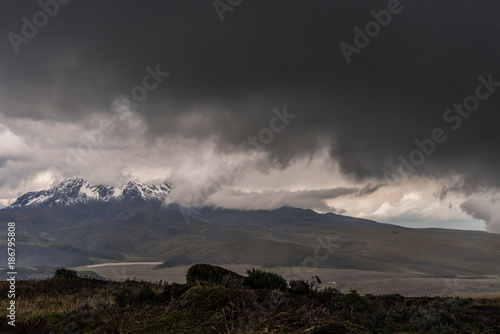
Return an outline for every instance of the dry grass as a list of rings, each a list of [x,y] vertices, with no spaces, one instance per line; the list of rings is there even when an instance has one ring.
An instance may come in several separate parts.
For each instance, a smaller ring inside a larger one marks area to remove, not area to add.
[[[68,281],[50,279],[48,280],[21,280],[16,282],[16,320],[21,321],[25,321],[44,316],[48,314],[69,314],[80,307],[88,305],[94,309],[99,310],[113,307],[115,300],[112,292],[116,292],[117,286],[127,282],[122,282],[91,280],[78,279],[73,282],[78,282],[75,287],[68,286]],[[7,291],[9,287],[9,283],[1,280],[0,285],[0,291],[2,298],[0,301],[0,309],[6,309],[9,305],[10,300],[2,297],[7,295]],[[148,283],[148,286],[157,294],[163,292],[164,288],[163,284],[156,284]],[[130,289],[132,293],[137,293],[143,283],[135,282]]]
[[[400,332],[451,333],[459,330],[465,333],[500,332],[500,295],[492,298],[406,297],[398,295],[376,296],[371,295],[361,296],[354,292],[342,294],[333,289],[327,290],[312,289],[306,294],[299,295],[289,291],[279,291],[267,289],[250,289],[237,281],[225,281],[220,284],[168,285],[134,281],[116,282],[77,278],[69,279],[26,280],[16,282],[16,333],[61,333],[76,332],[113,333],[245,333],[279,332],[336,333],[393,333]],[[0,285],[0,308],[7,309],[8,299],[4,298],[7,294],[8,282],[2,281]],[[2,322],[0,332],[11,333],[5,330],[10,328]]]

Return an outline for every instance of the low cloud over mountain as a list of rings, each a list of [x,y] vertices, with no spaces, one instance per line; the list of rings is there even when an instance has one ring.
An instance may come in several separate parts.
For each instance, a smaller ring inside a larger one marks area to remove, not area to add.
[[[0,69],[0,202],[9,204],[26,191],[45,189],[75,175],[93,182],[118,186],[131,180],[156,183],[167,178],[173,185],[172,195],[189,203],[198,192],[205,192],[204,202],[242,208],[247,200],[264,208],[289,202],[323,210],[333,208],[357,216],[416,224],[433,219],[440,223],[464,222],[471,228],[482,227],[473,217],[487,217],[470,208],[477,195],[499,197],[500,143],[497,126],[500,115],[499,23],[496,2],[444,1],[400,1],[397,8],[388,13],[388,1],[320,1],[309,3],[246,1],[220,15],[210,1],[155,2],[145,1],[67,2],[35,30],[24,27],[46,9],[38,3],[7,0],[0,7],[5,16],[0,24],[2,57]],[[341,43],[353,45],[357,50],[347,62]],[[356,189],[352,194],[332,195],[331,189]],[[498,232],[499,221],[489,219],[485,227]],[[231,177],[214,185],[220,171],[227,171]],[[370,185],[381,186],[371,193],[357,191]],[[495,210],[492,202],[481,202],[488,212]],[[285,111],[294,117],[277,117]],[[383,24],[376,20],[388,15]]]

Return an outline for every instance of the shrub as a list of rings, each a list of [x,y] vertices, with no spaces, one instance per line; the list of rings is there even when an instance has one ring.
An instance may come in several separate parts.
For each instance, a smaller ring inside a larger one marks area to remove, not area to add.
[[[333,287],[326,287],[324,288],[316,291],[315,296],[316,299],[321,303],[329,307],[333,307],[335,305],[335,301],[341,297],[342,295],[341,291]]]
[[[286,280],[282,277],[274,273],[269,272],[265,272],[261,270],[256,269],[247,270],[248,277],[245,277],[244,282],[245,285],[253,289],[261,289],[282,290],[286,290],[288,285]]]
[[[368,312],[363,312],[363,316],[359,316],[359,320],[365,327],[370,329],[372,333],[376,334],[379,333],[393,333],[393,320],[390,312],[383,308],[379,308],[373,307],[373,309]]]
[[[182,295],[192,288],[192,285],[187,284],[183,284],[173,283],[164,287],[164,291],[159,295],[162,300],[169,301],[173,299],[177,299]]]
[[[242,276],[234,272],[221,267],[212,265],[204,264],[196,264],[189,268],[186,276],[186,280],[188,284],[193,284],[197,282],[202,282],[216,284],[222,284],[223,281],[229,279],[228,277],[241,280]]]
[[[132,286],[130,285],[125,285],[114,287],[111,292],[114,298],[115,304],[122,308],[128,305],[134,305],[138,304],[143,305],[155,303],[157,299],[157,294],[153,291],[149,285],[145,284],[143,285]]]
[[[132,302],[132,295],[131,291],[127,287],[119,286],[120,287],[116,287],[111,291],[115,301],[116,305],[121,308],[125,307]]]
[[[342,294],[341,291],[336,288],[332,287],[326,287],[318,292],[322,295],[324,295],[330,297],[334,297],[338,296]]]
[[[67,269],[63,268],[58,268],[54,273],[53,278],[56,279],[70,279],[77,278],[77,272],[74,270]]]
[[[143,285],[136,299],[135,298],[135,302],[149,302],[154,301],[157,296],[155,292],[153,291],[149,285]]]
[[[303,295],[310,294],[313,290],[317,292],[321,283],[321,279],[317,276],[312,276],[312,278],[310,281],[300,280],[290,280],[289,282],[290,288],[290,292],[291,292],[298,295]]]
[[[221,285],[224,286],[226,288],[232,289],[236,289],[243,288],[244,280],[244,278],[240,276],[241,277],[237,277],[230,275],[226,275],[222,278]]]
[[[310,293],[311,292],[311,288],[310,284],[303,280],[290,280],[289,282],[290,288],[290,292],[297,295],[305,295]]]

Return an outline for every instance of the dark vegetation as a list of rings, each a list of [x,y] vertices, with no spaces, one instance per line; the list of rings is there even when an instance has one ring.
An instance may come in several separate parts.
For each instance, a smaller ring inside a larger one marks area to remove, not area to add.
[[[188,272],[186,284],[155,283],[131,280],[118,282],[79,277],[73,270],[58,269],[52,279],[17,281],[16,317],[16,327],[10,327],[5,319],[0,325],[0,333],[239,333],[500,333],[500,298],[404,297],[400,295],[362,296],[353,290],[345,294],[333,288],[319,289],[320,277],[312,277],[310,281],[297,280],[288,282],[278,275],[255,269],[248,270],[246,277],[216,266],[202,264],[191,267]],[[0,282],[0,296],[6,296],[8,288],[7,282]],[[8,301],[2,297],[0,307],[5,310]]]
[[[198,282],[212,283],[216,284],[223,281],[231,279],[238,280],[243,279],[243,276],[222,267],[205,264],[196,264],[189,268],[186,277],[187,284],[194,284]]]
[[[77,278],[78,276],[76,271],[64,268],[59,268],[55,270],[53,277],[55,279],[70,279]]]

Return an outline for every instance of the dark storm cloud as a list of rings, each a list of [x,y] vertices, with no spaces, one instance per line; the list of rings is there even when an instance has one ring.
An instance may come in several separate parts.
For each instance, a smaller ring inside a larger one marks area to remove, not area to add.
[[[362,188],[358,191],[357,196],[359,196],[361,197],[370,195],[374,193],[385,185],[381,184],[373,185],[372,184],[368,184]]]
[[[343,172],[357,180],[380,178],[397,170],[399,154],[407,159],[416,146],[413,140],[430,138],[433,128],[443,128],[448,139],[435,147],[435,152],[414,173],[435,176],[464,175],[467,184],[500,186],[497,170],[500,163],[498,125],[500,118],[500,89],[480,104],[479,109],[455,130],[442,120],[444,112],[474,93],[480,75],[500,82],[498,4],[494,1],[401,1],[402,9],[360,53],[352,55],[352,62],[348,64],[339,46],[342,41],[352,45],[356,26],[364,29],[366,23],[374,19],[369,11],[386,9],[390,1],[244,1],[220,20],[210,1],[72,1],[59,7],[59,13],[15,54],[6,36],[10,32],[20,34],[23,15],[30,19],[41,7],[34,1],[2,1],[0,80],[1,111],[8,116],[74,121],[96,110],[110,112],[111,102],[120,94],[129,94],[133,87],[141,84],[147,67],[160,65],[161,70],[170,72],[170,76],[137,107],[137,112],[147,121],[149,138],[165,134],[217,141],[220,150],[238,150],[238,144],[268,125],[274,107],[281,109],[285,105],[297,118],[264,149],[270,152],[270,163],[284,167],[294,158],[310,155],[328,144],[331,157],[337,160]],[[203,121],[186,126],[186,115],[199,115]]]

